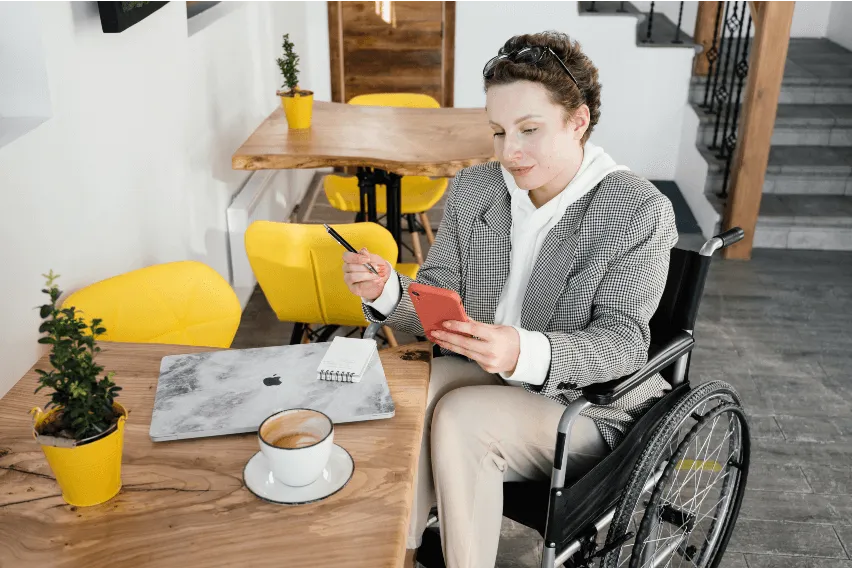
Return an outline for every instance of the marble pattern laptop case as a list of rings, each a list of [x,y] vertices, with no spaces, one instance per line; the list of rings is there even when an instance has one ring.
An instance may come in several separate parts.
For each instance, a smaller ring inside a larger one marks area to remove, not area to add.
[[[164,357],[162,361],[149,434],[153,442],[250,432],[255,432],[264,419],[279,410],[298,407],[318,410],[328,415],[335,424],[393,417],[395,410],[380,358],[374,356],[360,382],[354,383],[326,381],[317,379],[317,368],[331,342],[209,352]]]

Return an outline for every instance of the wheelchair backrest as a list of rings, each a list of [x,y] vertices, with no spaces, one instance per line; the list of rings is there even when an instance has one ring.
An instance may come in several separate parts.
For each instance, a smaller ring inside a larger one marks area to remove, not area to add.
[[[676,334],[682,331],[693,331],[710,263],[711,257],[700,255],[696,252],[675,248],[670,252],[670,263],[665,288],[658,307],[650,322],[651,340],[652,345],[663,345]]]

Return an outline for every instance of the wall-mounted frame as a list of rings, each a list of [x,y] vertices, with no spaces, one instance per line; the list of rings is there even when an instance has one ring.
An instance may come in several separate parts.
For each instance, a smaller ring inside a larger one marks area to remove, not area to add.
[[[110,1],[99,1],[98,6],[102,27],[103,33],[119,33],[132,26],[163,7],[168,2],[158,2],[138,1],[134,2]]]

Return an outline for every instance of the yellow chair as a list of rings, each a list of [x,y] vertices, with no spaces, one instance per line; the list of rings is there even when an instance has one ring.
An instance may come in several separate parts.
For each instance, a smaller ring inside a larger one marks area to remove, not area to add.
[[[446,178],[436,179],[420,176],[404,176],[401,182],[401,213],[407,220],[412,239],[415,257],[418,264],[422,264],[423,257],[419,239],[419,226],[422,226],[430,246],[435,240],[426,212],[440,200],[449,185]],[[357,177],[329,175],[324,178],[324,189],[329,203],[338,210],[361,213],[360,193]],[[356,96],[350,100],[349,104],[372,106],[387,106],[417,108],[440,108],[440,104],[431,96],[411,93],[381,93]],[[387,214],[386,185],[379,184],[376,188],[376,204],[377,214]]]
[[[280,321],[296,322],[290,343],[301,343],[306,337],[324,341],[329,339],[338,326],[369,327],[367,337],[373,337],[379,326],[369,324],[363,315],[360,299],[349,291],[343,280],[343,247],[329,236],[322,225],[254,221],[245,232],[246,252],[254,274],[270,306]],[[419,267],[415,264],[396,264],[397,246],[389,231],[374,222],[332,225],[336,231],[356,248],[367,247],[369,251],[386,259],[400,272],[414,278]],[[396,345],[392,332],[386,328],[385,332],[389,344]],[[316,331],[310,328],[310,323],[324,326]]]
[[[174,344],[226,348],[230,346],[239,326],[242,311],[238,298],[228,283],[211,267],[196,261],[180,261],[150,266],[136,270],[89,285],[68,296],[62,303],[63,307],[75,306],[86,320],[100,317],[107,332],[99,338],[105,341]]]

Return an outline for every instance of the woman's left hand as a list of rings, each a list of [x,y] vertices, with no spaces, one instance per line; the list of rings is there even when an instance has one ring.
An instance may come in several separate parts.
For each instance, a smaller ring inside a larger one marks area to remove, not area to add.
[[[430,339],[443,348],[467,357],[478,363],[483,370],[490,373],[511,373],[515,370],[520,352],[520,339],[517,330],[511,326],[493,325],[472,321],[467,322],[447,321],[443,323],[444,330],[432,332]],[[469,334],[474,337],[464,337],[461,333]]]

